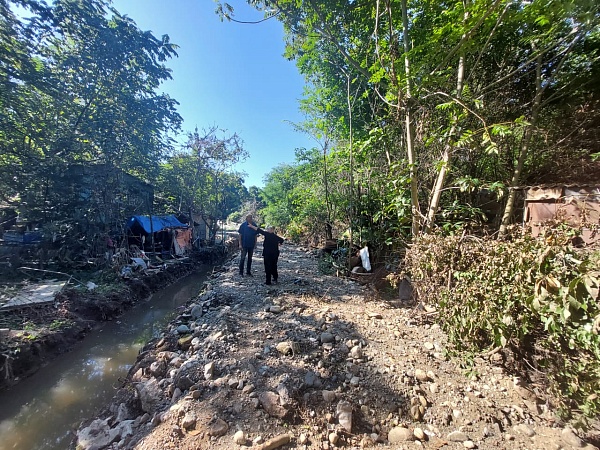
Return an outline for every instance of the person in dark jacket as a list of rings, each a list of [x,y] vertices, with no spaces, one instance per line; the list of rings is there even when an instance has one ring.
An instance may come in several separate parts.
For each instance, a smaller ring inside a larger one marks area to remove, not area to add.
[[[244,276],[244,263],[247,255],[246,275],[252,276],[251,269],[253,252],[256,244],[257,234],[257,229],[256,225],[253,221],[253,216],[250,214],[246,216],[246,221],[241,224],[238,230],[239,238],[239,247],[241,251],[241,255],[239,265],[239,272],[240,276]]]
[[[266,279],[265,285],[271,285],[272,280],[276,285],[278,281],[278,275],[277,266],[279,254],[279,245],[284,243],[284,239],[276,235],[275,232],[274,227],[270,226],[267,227],[266,231],[258,227],[249,224],[248,227],[254,229],[258,233],[264,235],[263,250],[263,254]]]

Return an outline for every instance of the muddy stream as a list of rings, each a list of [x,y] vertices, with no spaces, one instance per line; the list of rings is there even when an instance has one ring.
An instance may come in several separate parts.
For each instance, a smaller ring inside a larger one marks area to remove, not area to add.
[[[190,274],[164,289],[153,294],[147,302],[142,302],[122,315],[118,320],[106,323],[88,334],[85,339],[69,352],[59,357],[33,375],[12,388],[0,392],[0,450],[63,450],[67,448],[80,421],[94,415],[97,410],[107,404],[114,394],[120,377],[124,377],[135,361],[139,350],[148,341],[159,334],[164,325],[176,314],[176,308],[185,303],[199,293],[210,269]]]

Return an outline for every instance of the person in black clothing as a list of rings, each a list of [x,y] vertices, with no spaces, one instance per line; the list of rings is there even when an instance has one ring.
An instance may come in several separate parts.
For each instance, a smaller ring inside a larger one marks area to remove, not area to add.
[[[253,216],[250,214],[246,216],[246,221],[241,224],[238,230],[239,238],[239,247],[241,251],[241,256],[239,264],[239,273],[242,277],[244,273],[244,263],[247,256],[247,264],[246,272],[248,276],[252,276],[251,269],[253,252],[256,244],[257,233],[257,229],[256,225],[253,221]]]
[[[264,235],[263,250],[264,266],[265,268],[266,280],[265,284],[271,285],[271,279],[276,285],[278,281],[278,275],[277,266],[279,254],[279,245],[283,243],[284,239],[276,235],[272,226],[267,227],[266,231],[258,227],[249,224],[248,227],[256,230],[260,234]]]

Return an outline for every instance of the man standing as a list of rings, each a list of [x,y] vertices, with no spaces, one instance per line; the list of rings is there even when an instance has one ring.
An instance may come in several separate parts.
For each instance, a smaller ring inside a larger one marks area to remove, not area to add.
[[[252,229],[249,225],[256,227],[251,214],[247,214],[245,222],[241,224],[238,230],[239,238],[239,245],[241,252],[241,256],[239,266],[239,272],[242,277],[244,273],[244,263],[247,254],[247,266],[246,272],[248,276],[252,276],[251,269],[252,261],[252,257],[258,234],[256,228]]]

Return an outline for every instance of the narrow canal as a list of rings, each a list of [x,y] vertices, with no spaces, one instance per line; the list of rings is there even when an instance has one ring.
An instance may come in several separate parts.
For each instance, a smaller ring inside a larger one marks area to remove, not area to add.
[[[105,323],[102,327],[91,332],[71,351],[59,357],[32,376],[10,389],[0,392],[0,450],[63,450],[67,448],[81,420],[95,415],[96,411],[108,403],[114,394],[119,378],[125,376],[135,361],[139,350],[148,341],[159,334],[164,325],[176,314],[176,308],[188,301],[199,293],[210,269],[206,266],[202,271],[196,272],[181,279],[174,284],[152,295],[148,301],[138,304],[115,321]]]

